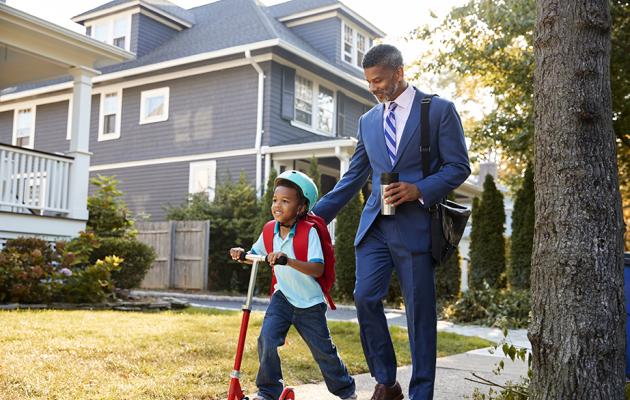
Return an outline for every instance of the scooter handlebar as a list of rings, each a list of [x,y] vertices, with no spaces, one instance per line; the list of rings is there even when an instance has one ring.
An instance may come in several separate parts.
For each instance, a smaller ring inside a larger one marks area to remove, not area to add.
[[[247,260],[254,261],[261,261],[268,262],[268,256],[249,254],[242,252],[239,260],[243,261]],[[279,265],[286,265],[289,259],[285,256],[281,256],[276,260],[276,264]]]

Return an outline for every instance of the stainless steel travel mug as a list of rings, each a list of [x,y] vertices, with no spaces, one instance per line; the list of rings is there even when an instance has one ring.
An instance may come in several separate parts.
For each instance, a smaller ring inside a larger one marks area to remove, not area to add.
[[[388,204],[385,199],[384,193],[386,188],[388,185],[399,181],[399,173],[381,173],[380,186],[381,210],[381,215],[395,215],[395,208],[392,204]]]

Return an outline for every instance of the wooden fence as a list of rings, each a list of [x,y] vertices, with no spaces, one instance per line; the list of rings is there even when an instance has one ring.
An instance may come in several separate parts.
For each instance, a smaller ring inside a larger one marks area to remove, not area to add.
[[[168,221],[166,222],[143,222],[135,224],[138,231],[138,239],[154,248],[157,255],[155,262],[145,277],[141,285],[142,288],[161,289],[189,289],[208,290],[208,262],[210,225],[209,221]]]

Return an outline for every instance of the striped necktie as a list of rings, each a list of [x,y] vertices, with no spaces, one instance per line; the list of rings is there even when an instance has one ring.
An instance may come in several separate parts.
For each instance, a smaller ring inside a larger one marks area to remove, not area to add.
[[[394,112],[398,104],[392,101],[390,103],[387,115],[385,119],[384,128],[384,132],[386,141],[387,151],[392,164],[393,166],[396,161],[396,129],[395,114]]]

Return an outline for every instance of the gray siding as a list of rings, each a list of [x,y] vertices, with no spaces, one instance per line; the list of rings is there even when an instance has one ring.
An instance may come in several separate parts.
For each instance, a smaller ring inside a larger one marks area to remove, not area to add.
[[[362,104],[351,98],[345,96],[345,110],[344,129],[343,133],[339,133],[338,136],[356,137],[357,133],[358,125],[358,121],[361,116],[366,111],[366,107]]]
[[[98,142],[98,126],[99,104],[97,96],[93,96],[90,150],[94,152],[91,165],[193,154],[197,154],[239,149],[253,148],[255,139],[257,99],[257,74],[251,66],[241,67],[132,88],[123,89],[121,135],[120,139]],[[139,125],[141,91],[164,87],[170,87],[169,113],[168,121]]]
[[[140,57],[146,54],[163,43],[171,39],[177,32],[177,31],[153,19],[138,13],[132,16],[131,51]]]
[[[14,111],[7,111],[3,112],[0,112],[0,143],[11,144],[12,142],[12,135],[13,125]]]
[[[66,140],[67,130],[69,100],[61,102],[38,105],[36,108],[36,114],[34,144],[34,149],[50,152],[64,152],[69,149],[70,141]]]
[[[124,194],[123,199],[134,216],[141,214],[150,216],[150,221],[162,221],[166,219],[165,207],[181,205],[187,199],[189,186],[189,176],[190,162],[185,162],[174,163],[98,171],[91,173],[91,178],[98,175],[115,176],[120,182],[118,187]],[[217,182],[225,180],[228,175],[236,181],[243,170],[252,184],[255,177],[255,156],[243,156],[239,157],[217,159]],[[89,193],[93,193],[95,189],[92,185]]]
[[[289,28],[308,43],[327,57],[329,61],[335,64],[340,64],[341,44],[341,20],[336,17],[331,18]]]

